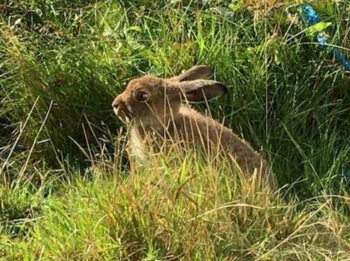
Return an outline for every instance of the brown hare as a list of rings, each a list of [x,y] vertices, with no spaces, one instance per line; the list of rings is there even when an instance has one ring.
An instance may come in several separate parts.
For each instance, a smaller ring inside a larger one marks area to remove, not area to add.
[[[196,146],[200,146],[207,151],[216,150],[234,160],[244,173],[252,174],[256,171],[261,174],[264,179],[268,180],[272,178],[268,166],[258,153],[229,129],[220,123],[209,117],[201,114],[189,106],[188,103],[193,103],[204,102],[219,97],[227,92],[227,87],[222,83],[207,79],[214,72],[209,66],[196,66],[174,78],[163,79],[148,75],[130,81],[124,92],[116,97],[112,105],[115,113],[122,121],[131,123],[130,136],[130,143],[132,154],[142,160],[146,159],[145,151],[146,139],[151,135],[155,137],[159,141],[164,140],[182,144],[191,144]]]

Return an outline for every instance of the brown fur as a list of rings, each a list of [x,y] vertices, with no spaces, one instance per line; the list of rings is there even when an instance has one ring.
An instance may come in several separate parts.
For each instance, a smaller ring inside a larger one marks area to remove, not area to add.
[[[208,152],[218,152],[233,159],[244,172],[252,174],[256,170],[271,183],[272,176],[266,163],[257,152],[252,149],[250,145],[242,140],[229,129],[211,118],[203,115],[191,108],[188,104],[184,104],[181,100],[196,101],[206,101],[206,98],[211,99],[226,93],[226,87],[221,83],[215,81],[203,80],[209,76],[213,72],[208,66],[196,66],[179,76],[168,79],[162,79],[151,76],[146,76],[130,81],[125,91],[116,97],[113,103],[116,115],[123,120],[132,119],[130,135],[130,142],[132,153],[142,160],[146,159],[145,150],[146,145],[144,141],[151,135],[157,138],[158,141],[169,141],[179,143],[190,144],[204,148]],[[147,101],[137,101],[137,95],[140,91],[147,94]]]

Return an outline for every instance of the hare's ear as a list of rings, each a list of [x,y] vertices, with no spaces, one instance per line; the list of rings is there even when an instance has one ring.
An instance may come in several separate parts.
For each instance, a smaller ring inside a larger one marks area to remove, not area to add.
[[[200,102],[204,102],[218,97],[224,95],[227,91],[227,87],[222,83],[216,81],[208,80],[196,80],[192,81],[187,81],[179,83],[179,85],[182,95],[187,101],[192,103]]]
[[[187,81],[191,81],[199,79],[205,79],[209,77],[213,74],[213,70],[211,67],[203,65],[197,65],[199,66],[195,66],[188,70],[178,76],[171,78],[171,80],[174,80],[180,82]]]

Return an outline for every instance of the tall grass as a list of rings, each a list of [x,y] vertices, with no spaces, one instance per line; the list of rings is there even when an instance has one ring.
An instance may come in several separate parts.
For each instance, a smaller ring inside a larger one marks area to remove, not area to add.
[[[220,160],[216,162],[209,161],[192,153],[168,153],[164,159],[163,154],[152,154],[148,166],[141,166],[134,161],[132,170],[127,177],[114,172],[115,168],[107,168],[104,164],[104,172],[97,166],[89,170],[85,175],[72,178],[61,187],[60,191],[41,202],[40,211],[36,211],[31,218],[26,218],[26,226],[29,231],[24,237],[12,239],[8,236],[2,238],[0,250],[6,257],[24,260],[206,260],[318,260],[326,257],[332,260],[346,260],[349,246],[348,233],[350,228],[348,224],[349,219],[340,208],[335,207],[331,196],[324,195],[303,203],[291,200],[287,203],[267,188],[262,187],[257,178],[248,179]],[[348,197],[334,196],[343,202],[348,202]],[[300,208],[304,203],[308,206]]]
[[[225,119],[225,123],[268,157],[276,173],[285,173],[278,176],[282,184],[298,181],[305,196],[315,195],[321,187],[338,189],[342,179],[341,174],[350,167],[346,156],[349,149],[347,141],[349,95],[346,89],[348,82],[341,66],[329,60],[331,56],[298,33],[303,29],[301,24],[293,25],[288,18],[293,14],[293,3],[277,3],[257,12],[253,3],[241,4],[234,8],[219,2],[201,6],[190,3],[166,2],[162,5],[130,4],[116,3],[112,1],[75,3],[61,2],[17,4],[9,1],[3,12],[1,27],[1,72],[2,103],[1,118],[6,128],[2,130],[6,139],[2,143],[17,135],[18,123],[23,122],[38,96],[39,101],[29,121],[17,150],[26,151],[36,135],[52,100],[53,105],[48,119],[36,145],[36,151],[46,151],[45,156],[51,165],[65,157],[76,158],[77,152],[76,142],[82,146],[95,140],[87,125],[87,120],[98,129],[117,128],[110,106],[113,97],[131,77],[149,72],[161,76],[170,76],[196,63],[209,64],[216,68],[217,78],[226,83],[230,89],[229,95],[211,108],[214,118]],[[330,43],[347,47],[347,3],[316,1],[314,5],[324,19],[333,23],[333,27],[329,29]],[[99,136],[103,136],[105,131],[100,131]]]
[[[199,260],[214,257],[219,260],[244,259],[318,260],[326,257],[335,260],[345,260],[348,247],[347,227],[350,146],[348,142],[350,97],[348,73],[323,49],[301,31],[306,28],[295,18],[297,1],[204,1],[202,5],[191,1],[65,1],[5,1],[0,5],[0,256],[6,259],[62,259],[109,260],[116,256],[122,259],[172,259]],[[241,181],[224,163],[221,169],[204,162],[184,158],[170,167],[165,160],[157,159],[152,169],[136,169],[130,176],[122,142],[115,143],[115,136],[122,137],[124,128],[116,120],[111,109],[111,102],[129,79],[148,73],[163,77],[172,76],[195,64],[208,64],[215,68],[215,77],[229,87],[229,94],[211,105],[211,114],[248,141],[267,158],[278,178],[280,190],[276,195]],[[349,1],[319,1],[310,1],[324,21],[333,23],[327,30],[330,45],[340,46],[344,55],[349,57]]]

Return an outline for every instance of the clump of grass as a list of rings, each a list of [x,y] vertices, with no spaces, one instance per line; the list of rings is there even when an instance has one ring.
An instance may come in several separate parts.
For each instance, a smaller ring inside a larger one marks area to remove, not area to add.
[[[256,1],[252,0],[242,0],[235,4],[233,4],[233,6],[234,10],[236,6],[243,6],[249,10],[249,11],[254,13],[255,19],[261,19],[262,16],[267,14],[270,11],[275,8],[279,7],[283,5],[283,1],[277,0],[260,0]]]
[[[318,258],[341,259],[346,257],[349,244],[347,237],[350,228],[347,223],[348,218],[335,210],[329,197],[325,196],[308,202],[307,208],[301,207],[294,201],[285,202],[275,193],[259,185],[258,179],[248,179],[231,168],[225,161],[209,162],[193,153],[171,154],[153,154],[150,168],[136,164],[128,177],[106,172],[97,167],[87,174],[86,178],[76,178],[67,185],[58,196],[51,196],[42,206],[42,211],[26,239],[21,241],[22,247],[17,256],[24,258],[98,260],[107,260],[111,259],[124,260],[205,260],[214,258],[218,260],[295,260],[314,260]],[[7,245],[5,257],[11,258],[11,245]],[[343,197],[344,203],[349,198]]]
[[[14,240],[17,238],[22,238],[26,236],[35,221],[35,217],[41,210],[41,205],[45,196],[48,196],[52,186],[44,182],[39,189],[28,181],[23,182],[19,181],[13,182],[10,187],[0,186],[0,238],[8,239],[12,238]],[[2,250],[0,247],[0,254]]]

